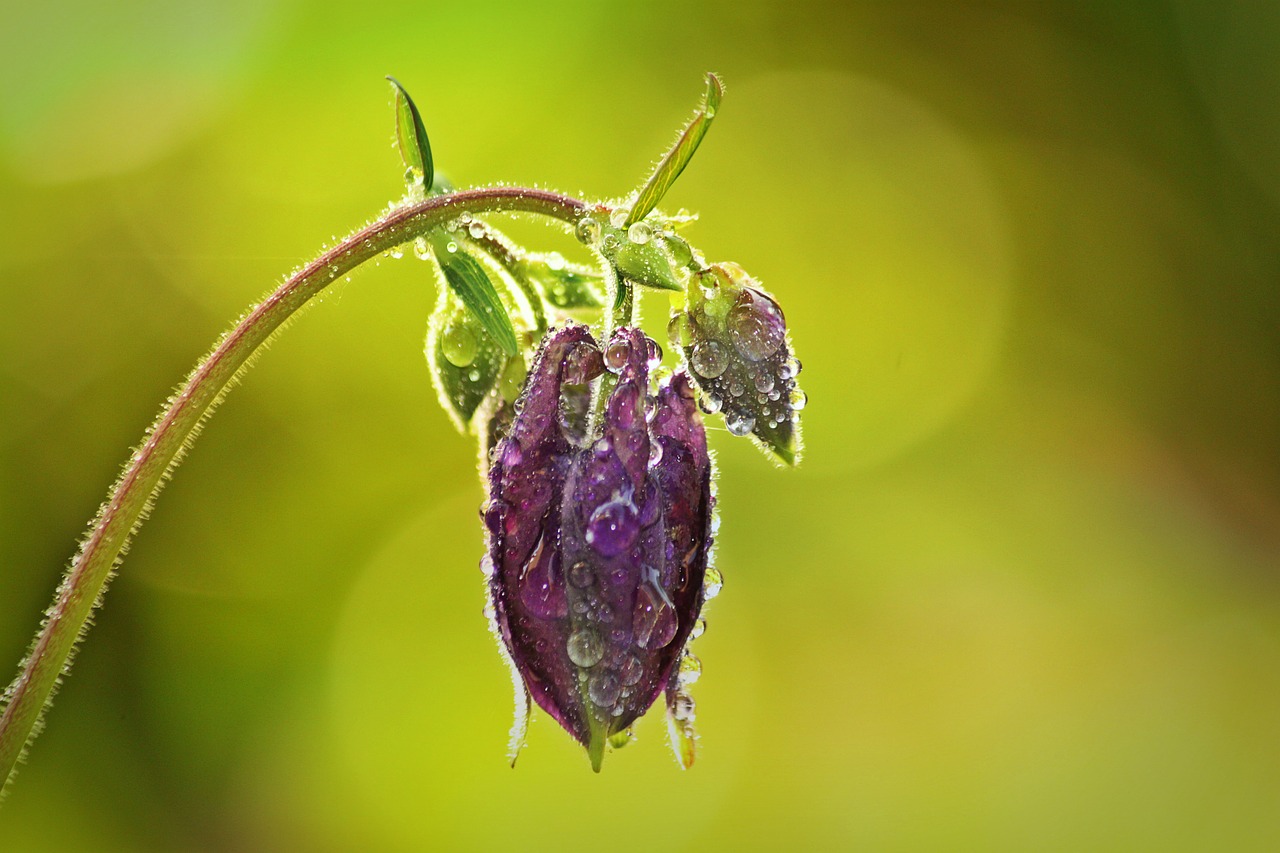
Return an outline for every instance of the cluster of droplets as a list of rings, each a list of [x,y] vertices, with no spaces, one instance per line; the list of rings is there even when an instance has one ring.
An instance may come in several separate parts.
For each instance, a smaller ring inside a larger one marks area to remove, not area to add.
[[[717,264],[694,275],[696,282],[690,289],[688,309],[674,313],[668,326],[669,338],[684,351],[690,370],[702,393],[701,404],[707,414],[723,414],[726,429],[735,436],[753,435],[764,446],[788,463],[793,463],[798,449],[797,413],[805,407],[807,399],[796,383],[802,365],[790,352],[784,315],[775,301],[734,264]]]

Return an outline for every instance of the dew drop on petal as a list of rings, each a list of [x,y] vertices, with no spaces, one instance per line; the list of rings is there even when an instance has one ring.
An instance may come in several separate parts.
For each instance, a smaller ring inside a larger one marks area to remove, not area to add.
[[[639,682],[643,675],[643,664],[641,660],[634,655],[629,655],[620,668],[619,673],[621,682],[628,687],[633,686]]]
[[[621,685],[616,675],[606,670],[592,674],[588,682],[588,695],[593,703],[602,707],[610,707],[618,700],[621,690]]]
[[[690,358],[691,366],[701,376],[708,379],[716,378],[724,372],[728,363],[728,358],[723,348],[716,341],[703,341],[694,346]]]
[[[603,357],[605,367],[612,373],[619,373],[627,362],[630,354],[630,344],[624,339],[619,339],[610,343],[605,350]]]
[[[791,394],[789,400],[792,409],[798,411],[804,409],[807,404],[807,396],[805,392],[799,389],[795,389]]]
[[[599,506],[592,514],[587,524],[586,540],[597,552],[605,556],[614,556],[628,549],[634,542],[639,532],[640,527],[635,508],[628,501],[618,500],[610,500]]]
[[[678,626],[678,622],[674,609],[664,596],[647,582],[638,589],[633,617],[633,628],[638,645],[645,649],[654,650],[665,647],[674,639]]]
[[[742,295],[735,306],[726,316],[726,323],[733,345],[744,358],[753,361],[759,361],[769,357],[778,350],[785,338],[785,322],[781,312],[771,300],[747,290]]]
[[[567,653],[572,662],[579,667],[588,668],[598,663],[604,655],[604,646],[598,634],[590,628],[576,631],[569,636],[567,643]]]

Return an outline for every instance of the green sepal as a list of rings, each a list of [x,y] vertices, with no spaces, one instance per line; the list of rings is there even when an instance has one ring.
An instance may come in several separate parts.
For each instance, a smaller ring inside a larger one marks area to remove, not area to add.
[[[630,240],[625,229],[604,226],[600,246],[600,251],[621,276],[638,285],[669,291],[681,291],[683,287],[672,265],[671,258],[653,238],[639,244]]]
[[[442,405],[460,431],[467,432],[478,408],[500,382],[508,365],[508,358],[475,315],[450,288],[441,288],[436,307],[429,322],[426,344],[426,355],[432,378]]]
[[[449,287],[459,298],[507,355],[514,356],[518,351],[516,336],[508,312],[490,278],[480,262],[462,250],[461,246],[446,234],[436,231],[430,237],[433,251]]]
[[[709,128],[721,101],[723,93],[723,85],[715,73],[708,73],[706,90],[702,102],[673,145],[662,158],[638,194],[624,225],[629,225],[642,219],[658,204],[689,162]]]
[[[395,90],[396,131],[398,148],[407,168],[413,171],[424,193],[432,188],[434,178],[434,169],[430,145],[420,113],[407,92],[395,78],[389,76],[385,78],[392,84]]]

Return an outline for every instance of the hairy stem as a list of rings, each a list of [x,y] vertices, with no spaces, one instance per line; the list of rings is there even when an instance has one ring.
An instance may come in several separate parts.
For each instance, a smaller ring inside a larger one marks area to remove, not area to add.
[[[393,210],[329,250],[290,277],[235,325],[191,374],[148,431],[89,528],[79,550],[65,574],[15,681],[4,691],[0,731],[0,791],[7,787],[27,746],[40,729],[42,715],[70,663],[77,644],[114,568],[118,565],[134,533],[147,516],[163,483],[196,437],[203,422],[251,363],[256,352],[281,326],[329,284],[367,260],[430,231],[462,213],[529,212],[575,223],[585,209],[585,202],[547,191],[507,187],[471,190],[435,197]]]

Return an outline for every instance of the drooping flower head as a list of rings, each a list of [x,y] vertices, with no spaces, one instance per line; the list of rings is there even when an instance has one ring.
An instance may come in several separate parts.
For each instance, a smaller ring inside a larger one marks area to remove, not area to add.
[[[509,432],[494,446],[485,519],[488,536],[489,585],[495,622],[504,647],[533,700],[585,746],[598,770],[607,739],[621,735],[664,692],[676,722],[688,713],[675,675],[703,602],[712,517],[711,466],[701,421],[687,377],[679,372],[650,395],[649,362],[657,346],[635,328],[619,328],[602,351],[584,326],[573,326],[548,334],[536,357]],[[582,432],[574,422],[579,413],[565,408],[566,396],[607,369],[615,376],[599,422]]]

